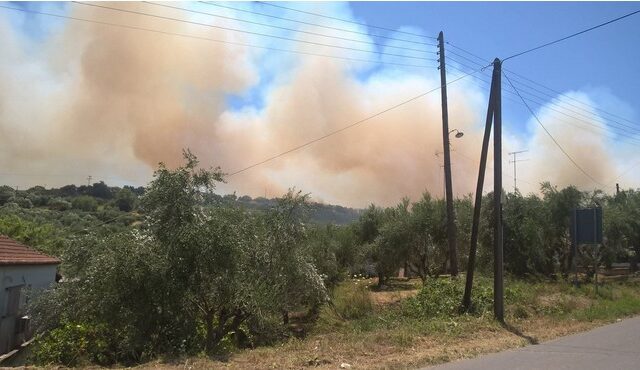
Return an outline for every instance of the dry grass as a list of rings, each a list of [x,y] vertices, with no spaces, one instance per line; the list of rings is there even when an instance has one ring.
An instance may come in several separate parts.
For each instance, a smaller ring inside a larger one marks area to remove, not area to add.
[[[501,327],[489,325],[466,335],[455,337],[429,335],[413,337],[392,331],[380,331],[357,338],[343,334],[331,334],[318,336],[302,341],[294,340],[281,346],[244,351],[233,356],[226,362],[214,361],[202,358],[196,359],[189,359],[181,363],[169,364],[154,363],[141,366],[141,369],[209,369],[219,368],[232,369],[302,369],[306,368],[327,369],[336,369],[343,363],[349,363],[353,368],[368,369],[397,369],[414,368],[473,357],[485,353],[495,352],[528,344],[527,340]],[[541,319],[519,322],[518,328],[526,334],[542,341],[590,329],[600,322],[558,322]]]
[[[302,369],[310,368],[325,369],[337,369],[343,363],[349,363],[353,369],[399,369],[414,368],[473,357],[484,354],[522,346],[535,342],[540,342],[583,331],[613,321],[616,317],[586,319],[578,313],[609,304],[615,304],[622,294],[613,294],[613,300],[596,299],[583,291],[573,291],[560,284],[542,284],[531,288],[532,294],[526,309],[531,313],[524,318],[515,314],[516,306],[507,306],[508,328],[500,325],[488,317],[458,316],[426,325],[413,321],[385,324],[383,312],[394,308],[403,299],[416,294],[418,284],[406,281],[405,286],[416,285],[410,289],[395,289],[371,292],[371,299],[376,304],[370,320],[359,326],[348,321],[324,331],[312,333],[305,340],[293,339],[276,346],[240,351],[231,355],[227,361],[218,361],[205,358],[192,358],[182,361],[170,363],[153,362],[140,366],[140,369]],[[640,290],[636,287],[620,287],[627,297],[632,291],[634,298],[640,298]],[[633,311],[623,311],[630,314],[640,312],[640,304],[633,303]],[[363,324],[374,325],[363,329]],[[577,319],[571,313],[575,311]]]

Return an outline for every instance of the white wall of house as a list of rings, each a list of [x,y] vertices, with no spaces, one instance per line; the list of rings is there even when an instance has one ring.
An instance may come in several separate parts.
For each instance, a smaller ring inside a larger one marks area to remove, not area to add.
[[[48,288],[55,280],[57,265],[52,264],[48,265],[4,265],[0,266],[0,316],[6,315],[7,295],[7,289],[16,286],[23,285],[25,288],[30,287],[33,289],[41,289]]]
[[[17,289],[21,290],[19,300],[20,311],[17,313],[21,315],[25,300],[26,289],[45,289],[51,286],[55,281],[57,265],[53,264],[48,265],[0,265],[0,354],[6,353],[22,340],[15,336],[15,326],[17,317],[15,313],[9,312],[10,294]]]

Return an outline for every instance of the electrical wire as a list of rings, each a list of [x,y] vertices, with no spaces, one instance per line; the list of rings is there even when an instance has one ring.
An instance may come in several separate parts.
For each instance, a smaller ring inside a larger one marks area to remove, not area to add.
[[[505,77],[514,90],[518,95],[529,111],[538,123],[552,140],[556,145],[562,152],[580,171],[597,185],[604,186],[604,184],[600,183],[581,167],[564,149],[548,130],[542,123],[537,116],[533,110],[528,105],[525,100],[513,84],[506,73],[503,73]]]
[[[273,35],[233,28],[204,23],[196,22],[183,19],[164,16],[137,11],[128,9],[116,8],[95,3],[87,3],[76,1],[74,3],[86,6],[100,8],[108,10],[133,14],[160,19],[173,21],[196,25],[213,28],[221,29],[248,34],[301,43],[334,48],[352,51],[368,53],[382,55],[413,59],[429,61],[435,61],[437,59],[391,53],[349,47],[304,40],[297,39],[283,36]]]
[[[353,123],[336,130],[330,132],[324,135],[291,148],[285,151],[235,171],[226,176],[229,177],[236,175],[258,166],[276,159],[288,154],[299,150],[320,141],[339,133],[359,125],[390,111],[414,101],[423,97],[442,88],[441,86],[435,88],[406,100]],[[475,71],[457,78],[447,83],[447,86],[480,71]]]
[[[508,60],[540,49],[563,41],[596,29],[604,26],[621,20],[634,15],[640,13],[640,9],[636,11],[632,12],[608,21],[589,28],[555,40],[541,45],[512,55],[506,58],[502,59],[502,63]]]
[[[590,105],[557,90],[542,84],[514,71],[503,67],[503,70],[510,73],[515,81],[522,86],[524,86],[529,89],[540,93],[551,98],[555,98],[562,97],[566,99],[588,108],[618,119],[625,121],[633,125],[632,128],[636,128],[640,127],[638,123],[616,114],[612,113],[600,108]],[[451,43],[452,42],[447,42],[448,45],[469,55],[485,63],[490,61],[477,55],[465,49]],[[536,85],[549,91],[557,95],[551,95],[551,94],[540,90],[528,84],[517,80],[524,80]],[[587,109],[578,107],[578,105],[567,102],[565,103],[584,111],[588,111]],[[471,59],[464,57],[462,58],[480,66],[486,65],[471,60]],[[452,51],[448,51],[448,55],[450,53],[459,56],[461,55]],[[624,125],[617,121],[609,119],[613,122],[616,122],[622,125]]]
[[[333,55],[313,53],[308,52],[284,49],[223,40],[209,38],[185,34],[158,30],[135,26],[121,24],[63,15],[26,9],[10,7],[11,6],[0,5],[0,8],[38,15],[47,16],[81,22],[96,24],[118,28],[131,30],[148,32],[160,34],[167,36],[173,36],[225,44],[240,46],[258,49],[274,51],[295,54],[321,57],[374,64],[388,65],[417,68],[436,68],[428,66],[379,61],[337,56]]]
[[[545,102],[543,97],[527,92],[528,95],[541,100],[535,100],[530,97],[524,98],[527,100],[555,112],[584,123],[585,124],[602,130],[606,132],[609,130],[615,131],[618,135],[625,135],[629,139],[634,139],[636,140],[640,138],[640,129],[623,125],[621,125],[615,121],[610,120],[587,111],[589,115],[584,114],[563,106],[566,104],[571,105],[571,103],[554,101]],[[560,110],[559,109],[565,110],[584,118],[598,122],[603,122],[609,124],[605,126],[598,125]],[[452,58],[447,58],[467,68],[471,69],[475,68],[464,64],[457,60]],[[452,65],[447,65],[452,68],[464,72],[466,72]],[[489,82],[479,77],[477,78],[486,83],[490,83]],[[516,95],[515,93],[507,89],[506,92]],[[558,107],[554,109],[552,106]]]
[[[577,118],[552,108],[546,107],[547,103],[534,101],[536,100],[525,98],[527,100],[547,109],[551,110],[551,113],[557,121],[597,135],[604,135],[612,139],[618,139],[617,135],[622,135],[622,134],[609,131],[605,128]],[[582,122],[587,125],[596,128],[602,131],[596,131],[590,128],[574,122],[566,120],[558,116],[558,113]],[[625,140],[636,145],[640,145],[640,139],[630,136],[632,137],[626,137]],[[524,106],[524,105],[520,100],[516,100],[507,96],[503,95],[503,99],[505,99],[519,105]],[[488,86],[490,86],[490,82],[480,78],[478,80]],[[505,89],[504,91],[517,97],[517,94],[511,90]],[[467,72],[454,66],[453,66],[448,67],[464,73]],[[481,85],[475,81],[469,81],[473,84],[482,88],[486,86]]]
[[[370,45],[375,47],[379,47],[381,45],[367,41],[328,35],[320,33],[279,26],[273,24],[269,24],[236,18],[216,14],[185,8],[178,7],[166,4],[155,3],[155,2],[144,1],[142,2],[151,5],[198,14],[229,20],[267,27],[289,31],[332,39],[352,42]],[[401,50],[418,52],[423,53],[434,53],[423,49],[417,49],[391,45],[385,45],[386,48],[392,48]]]
[[[361,26],[383,30],[390,32],[392,32],[404,34],[423,38],[437,40],[437,37],[432,37],[404,31],[396,30],[380,26],[375,25],[371,25],[364,23],[348,20],[343,19],[318,13],[310,12],[271,3],[270,2],[256,1],[258,3],[274,7],[288,10],[304,14],[316,16],[339,21],[347,23],[355,24]]]
[[[610,183],[609,187],[613,186],[618,180],[635,168],[640,165],[640,160],[625,170],[619,175]]]
[[[470,157],[456,151],[452,151],[452,154],[460,157],[466,159],[471,162],[478,165],[480,164],[480,162]],[[536,185],[526,180],[525,180],[518,178],[518,181],[521,181],[532,186],[536,186]],[[493,168],[489,163],[485,163],[485,171],[488,170],[492,170]],[[503,174],[508,177],[513,178],[515,177],[503,171]]]
[[[387,36],[372,34],[365,32],[363,32],[341,28],[314,23],[303,21],[291,18],[287,18],[239,8],[214,3],[207,1],[199,1],[201,3],[217,7],[260,16],[292,22],[337,31],[350,33],[383,39],[408,43],[413,44],[429,46],[437,46],[437,44],[396,38]]]

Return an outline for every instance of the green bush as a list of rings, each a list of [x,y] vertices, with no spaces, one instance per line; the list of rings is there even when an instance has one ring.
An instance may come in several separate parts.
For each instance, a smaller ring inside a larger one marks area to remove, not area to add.
[[[27,198],[22,198],[22,197],[20,198],[16,198],[16,203],[22,208],[26,208],[28,209],[33,207],[32,201]]]
[[[72,204],[73,208],[88,212],[96,211],[98,207],[98,203],[94,197],[84,195],[86,196],[80,196],[73,199]]]
[[[136,200],[135,194],[129,189],[121,189],[116,195],[115,204],[120,211],[126,212],[130,212],[135,208]]]
[[[98,364],[107,365],[114,363],[115,360],[109,352],[108,344],[104,339],[104,327],[71,323],[66,324],[49,332],[38,338],[31,354],[31,359],[37,364],[41,365],[58,364],[62,364],[69,367],[74,366],[81,365],[81,361],[88,359]]]
[[[408,299],[404,303],[404,310],[408,315],[423,317],[439,317],[450,316],[460,312],[461,298],[464,293],[464,280],[460,279],[456,280],[442,278],[428,279],[416,296]],[[473,306],[471,312],[474,314],[481,315],[492,310],[493,297],[493,293],[491,285],[483,279],[476,279],[472,293],[472,300]]]
[[[61,211],[65,211],[71,208],[72,207],[71,203],[60,198],[56,198],[54,199],[53,199],[49,202],[48,207],[52,210]]]

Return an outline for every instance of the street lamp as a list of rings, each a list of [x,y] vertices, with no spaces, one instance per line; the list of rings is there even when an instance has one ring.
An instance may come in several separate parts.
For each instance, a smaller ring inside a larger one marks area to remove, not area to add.
[[[460,138],[464,136],[464,133],[458,130],[459,129],[454,129],[449,131],[449,136],[453,131],[458,132],[455,135],[456,138]]]

